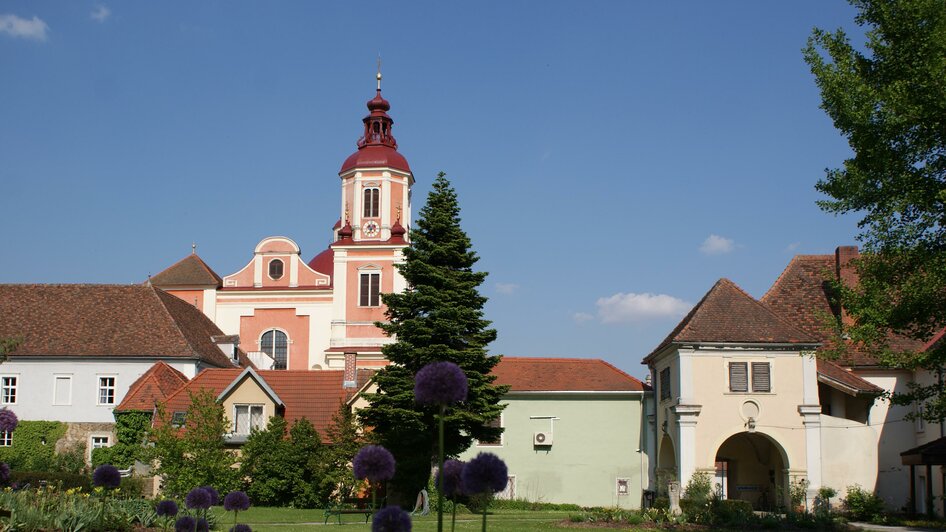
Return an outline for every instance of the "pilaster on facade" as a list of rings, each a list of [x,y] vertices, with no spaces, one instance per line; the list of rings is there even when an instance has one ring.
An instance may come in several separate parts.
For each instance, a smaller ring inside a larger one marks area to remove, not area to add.
[[[678,403],[671,408],[677,416],[678,440],[677,448],[680,479],[680,485],[685,486],[696,469],[696,428],[702,405],[694,404],[684,404]]]
[[[807,497],[811,503],[822,485],[821,429],[821,407],[818,403],[798,405],[798,411],[803,419],[806,443],[806,458],[808,483]]]

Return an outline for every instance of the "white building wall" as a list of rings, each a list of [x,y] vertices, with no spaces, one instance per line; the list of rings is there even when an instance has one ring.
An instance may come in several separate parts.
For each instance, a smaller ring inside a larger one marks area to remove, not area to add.
[[[17,404],[3,405],[12,411],[22,420],[42,420],[49,421],[114,423],[112,411],[124,398],[130,385],[154,364],[155,359],[121,360],[83,357],[83,359],[21,360],[11,359],[0,365],[0,376],[17,376]],[[115,402],[110,405],[98,405],[99,376],[115,376]],[[67,404],[54,404],[54,388],[56,376],[71,376],[71,393]],[[164,361],[189,378],[193,378],[197,370],[196,361]]]

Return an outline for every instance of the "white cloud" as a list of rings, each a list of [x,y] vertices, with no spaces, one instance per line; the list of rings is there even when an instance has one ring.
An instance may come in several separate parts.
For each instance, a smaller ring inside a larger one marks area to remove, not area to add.
[[[496,282],[495,286],[497,293],[502,294],[511,294],[518,290],[519,285],[514,283],[506,283]]]
[[[699,249],[703,253],[709,255],[716,255],[729,253],[735,248],[735,244],[733,240],[712,233],[702,244]]]
[[[591,314],[583,312],[578,312],[573,315],[573,320],[578,323],[583,323],[594,319],[594,316]]]
[[[686,313],[692,307],[692,303],[687,302],[669,295],[645,293],[641,294],[631,293],[618,293],[608,297],[599,298],[596,303],[599,319],[604,323],[628,323],[660,318],[679,317]]]
[[[95,8],[90,15],[91,19],[101,23],[110,17],[111,13],[109,8],[103,4],[97,4]]]
[[[800,246],[800,242],[794,242],[786,246],[785,251],[789,252],[793,252]]]
[[[46,40],[49,27],[44,21],[35,16],[30,20],[22,18],[12,14],[4,14],[0,16],[0,33],[4,33],[16,38],[21,38],[42,41]]]

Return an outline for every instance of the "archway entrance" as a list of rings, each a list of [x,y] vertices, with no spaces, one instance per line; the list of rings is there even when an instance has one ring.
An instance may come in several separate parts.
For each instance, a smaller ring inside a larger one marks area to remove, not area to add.
[[[782,447],[768,436],[758,433],[742,432],[729,437],[718,449],[715,460],[716,465],[715,482],[723,498],[749,501],[755,510],[771,510],[784,505],[787,494],[787,470],[789,465]]]
[[[668,483],[672,480],[677,480],[677,469],[675,448],[671,439],[668,435],[664,434],[659,444],[656,474],[657,488],[657,492],[659,496],[667,496]]]

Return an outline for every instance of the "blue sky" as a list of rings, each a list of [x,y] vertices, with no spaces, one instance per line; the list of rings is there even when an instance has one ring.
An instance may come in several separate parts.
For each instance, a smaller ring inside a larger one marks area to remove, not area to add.
[[[0,282],[134,283],[189,254],[191,245],[222,276],[245,266],[259,240],[270,235],[287,235],[299,243],[307,260],[325,247],[338,214],[338,168],[354,147],[373,87],[376,56],[383,56],[384,96],[391,101],[398,145],[416,173],[415,212],[420,210],[436,172],[447,171],[461,199],[463,224],[490,275],[483,289],[499,337],[490,351],[509,355],[601,357],[639,377],[645,373],[639,362],[720,277],[728,277],[759,298],[795,254],[831,253],[837,245],[855,243],[857,218],[831,216],[818,210],[815,182],[850,151],[819,107],[819,94],[800,52],[813,26],[859,33],[851,6],[840,0],[788,2],[358,2],[3,2],[0,6]]]

